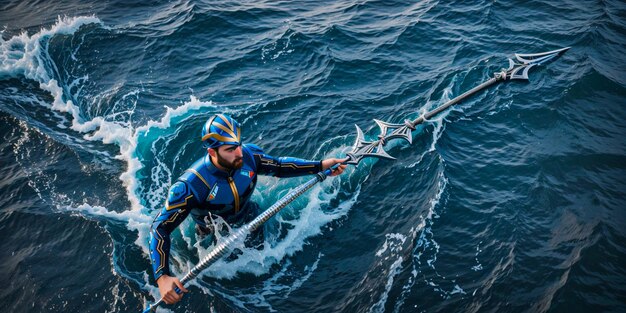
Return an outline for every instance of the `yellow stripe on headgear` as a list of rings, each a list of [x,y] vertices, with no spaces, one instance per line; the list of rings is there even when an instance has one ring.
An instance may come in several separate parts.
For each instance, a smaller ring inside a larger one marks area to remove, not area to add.
[[[239,129],[233,130],[231,127],[230,129],[223,125],[217,121],[214,121],[213,125],[216,126],[227,133],[234,139],[236,139],[233,141],[239,141],[240,135]],[[235,131],[238,133],[237,135],[233,132]]]

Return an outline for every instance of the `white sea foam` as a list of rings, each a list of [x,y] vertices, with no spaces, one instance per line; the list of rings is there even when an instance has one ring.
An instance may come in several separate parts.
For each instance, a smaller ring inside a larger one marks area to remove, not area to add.
[[[93,16],[88,17],[76,17],[72,18],[64,17],[59,17],[55,25],[48,28],[44,28],[31,36],[24,32],[5,41],[0,35],[0,75],[13,77],[19,75],[32,79],[42,84],[41,88],[50,92],[55,95],[63,91],[58,88],[56,80],[51,77],[44,65],[49,62],[49,56],[46,47],[47,40],[54,35],[65,35],[75,33],[81,26],[89,24],[97,24],[102,25],[101,21]],[[67,108],[67,112],[74,111],[73,104],[69,105],[59,98],[55,100],[55,104],[59,104],[63,108]]]
[[[105,144],[113,144],[119,147],[119,153],[115,158],[126,162],[127,168],[119,177],[126,189],[127,197],[131,204],[131,212],[125,212],[121,215],[101,207],[92,207],[87,204],[74,208],[77,210],[118,220],[123,218],[127,223],[129,229],[138,231],[140,235],[136,243],[147,253],[146,244],[147,232],[150,222],[145,220],[146,214],[139,195],[139,181],[136,174],[143,166],[141,162],[136,155],[138,137],[147,133],[152,129],[157,128],[164,129],[170,127],[173,119],[188,114],[188,112],[212,105],[212,102],[201,101],[193,96],[181,106],[174,109],[167,108],[164,116],[158,121],[150,121],[147,125],[134,129],[129,124],[112,121],[107,117],[98,116],[88,120],[81,114],[80,108],[70,100],[64,100],[64,89],[60,87],[56,78],[50,73],[49,64],[53,64],[47,49],[48,42],[54,35],[71,35],[78,31],[83,25],[95,24],[101,27],[105,27],[97,17],[59,17],[55,24],[34,34],[30,35],[25,32],[6,41],[0,37],[0,76],[19,77],[24,77],[38,82],[41,89],[50,93],[54,99],[52,105],[43,105],[55,112],[69,114],[71,124],[70,129],[82,134],[85,140],[101,142]],[[88,78],[84,77],[78,80],[74,80],[71,84],[79,84]]]
[[[436,145],[442,134],[445,129],[445,125],[443,121],[454,108],[453,107],[425,121],[424,123],[428,123],[433,125],[434,127],[431,144],[428,149],[423,151],[420,155],[415,162],[414,162],[406,167],[411,168],[416,166],[421,163],[424,157],[428,154],[436,150]],[[420,110],[420,115],[424,114],[428,111],[434,109],[436,106],[441,105],[449,101],[452,94],[452,88],[456,81],[453,79],[448,86],[444,89],[442,98],[434,103],[429,100]]]
[[[423,279],[425,284],[433,287],[433,291],[437,292],[442,298],[446,299],[455,294],[465,294],[465,291],[457,284],[455,279],[448,279],[437,271],[436,266],[437,257],[441,247],[435,239],[435,235],[432,227],[438,215],[435,208],[439,203],[444,190],[447,184],[447,180],[442,172],[439,177],[439,191],[436,197],[430,201],[431,209],[428,215],[424,221],[425,225],[423,229],[419,234],[419,238],[413,252],[413,267],[412,276],[408,283],[404,286],[400,299],[393,310],[398,311],[415,283],[418,274],[421,270],[422,258],[426,256],[426,268],[432,269],[435,277]],[[451,290],[446,290],[442,283],[448,284],[453,283],[454,285]]]
[[[418,240],[413,250],[413,257],[411,275],[407,281],[402,287],[402,291],[399,297],[395,302],[394,307],[394,312],[400,312],[405,301],[411,291],[417,280],[417,276],[420,271],[420,260],[423,254],[422,252],[424,249],[432,244],[437,246],[437,250],[433,254],[433,258],[427,260],[432,264],[436,259],[436,255],[438,251],[438,245],[432,238],[432,225],[436,216],[437,218],[436,208],[440,203],[442,197],[447,185],[447,179],[445,176],[443,171],[440,171],[438,175],[438,182],[437,193],[429,202],[428,210],[424,216],[422,216],[419,223],[410,229],[409,236],[414,240]],[[431,238],[427,237],[427,233],[431,235]],[[426,282],[427,284],[431,284],[433,282]]]
[[[30,36],[25,32],[6,41],[0,38],[0,75],[16,77],[21,76],[38,82],[41,89],[49,92],[53,97],[53,102],[49,109],[63,113],[68,113],[71,118],[71,129],[84,134],[85,140],[100,141],[107,144],[114,143],[120,147],[120,154],[117,158],[126,159],[130,169],[134,170],[141,166],[140,162],[132,156],[136,143],[132,130],[116,123],[107,121],[102,116],[86,121],[81,114],[80,108],[70,100],[64,100],[63,91],[55,77],[49,73],[47,65],[52,63],[47,48],[47,44],[51,37],[58,35],[72,35],[83,26],[89,24],[103,25],[97,17],[89,17],[59,18],[55,25],[44,29]],[[131,180],[123,179],[128,191],[136,189]],[[128,197],[134,209],[139,207],[139,202],[136,197]]]
[[[378,302],[373,305],[368,312],[384,312],[385,307],[385,303],[386,303],[394,281],[395,276],[399,274],[401,270],[401,264],[404,259],[400,256],[395,260],[391,266],[387,277],[387,281],[385,285],[385,289],[380,298]]]
[[[316,260],[310,265],[306,266],[302,269],[296,268],[289,259],[285,261],[280,270],[269,278],[263,281],[263,288],[255,292],[248,292],[245,294],[237,294],[236,297],[214,289],[214,291],[223,297],[230,300],[230,302],[245,310],[251,306],[272,312],[277,312],[270,303],[269,297],[279,297],[286,300],[292,292],[300,288],[312,275],[316,270],[323,254],[319,252]]]
[[[483,268],[481,263],[479,262],[478,257],[479,253],[483,251],[480,248],[481,243],[482,245],[482,241],[480,241],[476,247],[476,251],[475,256],[476,265],[472,266],[471,269],[475,271],[481,271]]]
[[[408,236],[394,233],[386,235],[386,240],[382,247],[376,252],[376,256],[380,258],[384,261],[394,260],[387,271],[387,281],[385,288],[377,302],[370,308],[369,312],[380,312],[384,311],[384,306],[388,299],[389,293],[395,277],[401,270],[401,264],[403,260],[401,253],[404,247],[404,242]],[[433,269],[439,247],[438,243],[432,239],[432,228],[433,217],[437,216],[435,208],[439,203],[447,184],[447,180],[444,175],[443,171],[440,171],[438,178],[439,183],[436,195],[430,200],[428,210],[419,223],[410,229],[409,236],[415,239],[419,236],[420,245],[433,246],[435,251],[427,262]],[[434,124],[434,129],[431,143],[429,149],[425,151],[418,157],[417,161],[407,166],[408,168],[412,168],[421,163],[424,156],[429,153],[435,151],[437,143],[441,136],[445,127],[443,120],[449,114],[450,110],[448,110],[425,122]],[[394,306],[394,311],[398,313],[415,282],[419,270],[413,262],[412,275],[402,289],[402,293]],[[436,103],[444,103],[450,100],[451,93],[451,89],[454,83],[452,82],[444,91],[444,96]],[[424,114],[429,110],[433,108],[433,103],[429,102],[420,109],[420,114]],[[396,140],[385,147],[391,149],[399,144]],[[431,238],[427,239],[425,234],[430,234]],[[416,252],[419,258],[422,252]]]

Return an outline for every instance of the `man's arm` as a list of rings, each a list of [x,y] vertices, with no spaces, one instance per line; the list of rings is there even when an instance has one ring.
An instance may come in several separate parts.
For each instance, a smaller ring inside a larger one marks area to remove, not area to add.
[[[190,188],[183,182],[179,181],[171,186],[165,206],[154,219],[150,233],[150,254],[152,262],[155,279],[159,287],[160,292],[166,303],[171,304],[179,301],[182,296],[177,294],[173,289],[177,286],[186,293],[187,291],[176,277],[170,276],[169,262],[170,240],[170,234],[188,215],[191,209],[196,202]]]
[[[279,177],[292,177],[306,175],[315,174],[334,165],[334,164],[343,162],[346,159],[338,159],[332,158],[321,161],[313,161],[290,157],[281,157],[277,158],[264,153],[262,149],[255,145],[250,144],[246,144],[246,148],[249,149],[254,157],[257,167],[257,173]],[[342,165],[330,176],[334,176],[340,174],[345,169],[346,165]]]

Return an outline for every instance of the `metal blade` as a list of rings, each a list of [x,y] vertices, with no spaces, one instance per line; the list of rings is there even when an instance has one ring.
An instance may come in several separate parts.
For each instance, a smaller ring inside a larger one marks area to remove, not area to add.
[[[570,49],[570,47],[563,48],[546,52],[530,54],[515,54],[516,59],[523,64],[530,64],[539,65],[547,62],[558,56],[564,52]]]
[[[509,58],[509,66],[505,73],[499,73],[501,78],[510,80],[515,79],[524,80],[528,80],[528,71],[534,66],[543,64],[555,58],[570,48],[568,47],[546,52],[530,54],[515,54],[516,61]]]

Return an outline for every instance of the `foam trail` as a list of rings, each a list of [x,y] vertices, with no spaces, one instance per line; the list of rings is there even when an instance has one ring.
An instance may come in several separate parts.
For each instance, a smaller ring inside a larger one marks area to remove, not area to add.
[[[100,206],[92,206],[88,204],[83,204],[76,207],[67,206],[63,207],[65,210],[72,211],[80,212],[88,215],[100,217],[104,217],[108,219],[122,222],[131,223],[150,223],[151,221],[150,216],[142,215],[137,215],[130,211],[124,211],[120,212],[110,211],[104,207]]]
[[[385,289],[377,302],[370,308],[368,312],[384,312],[385,304],[387,301],[396,276],[401,272],[403,259],[402,254],[403,246],[406,241],[407,237],[399,233],[391,233],[385,235],[386,239],[382,247],[377,251],[375,255],[380,258],[379,265],[381,265],[386,261],[392,258],[397,258],[390,267],[387,276],[387,281],[385,285]]]
[[[413,258],[411,275],[409,278],[407,283],[402,287],[402,291],[394,306],[394,312],[400,312],[406,298],[409,294],[416,281],[419,270],[417,267],[419,264],[419,259],[422,253],[418,251],[419,248],[429,244],[429,243],[425,241],[425,232],[432,232],[431,229],[433,221],[433,218],[437,216],[436,210],[436,206],[440,204],[442,197],[447,185],[447,179],[444,175],[444,171],[441,171],[438,176],[438,191],[434,198],[430,200],[428,212],[421,219],[419,224],[411,228],[409,232],[411,237],[414,240],[419,237],[417,245],[413,249]]]
[[[412,168],[421,163],[423,157],[432,152],[436,151],[436,145],[442,134],[445,128],[445,124],[443,122],[444,118],[448,116],[452,110],[458,109],[458,106],[454,106],[424,122],[431,122],[434,126],[433,135],[432,137],[433,139],[429,148],[420,155],[415,162],[407,166],[408,168]],[[452,93],[452,88],[455,83],[455,79],[453,79],[450,84],[444,89],[442,98],[438,101],[436,101],[437,104],[446,103],[451,99]],[[425,114],[429,108],[433,108],[435,107],[432,102],[428,101],[427,104],[422,107],[420,111],[420,115]]]
[[[421,232],[420,239],[421,242],[424,232],[431,232],[432,220],[436,215],[435,207],[439,204],[447,183],[445,176],[440,172],[438,177],[439,181],[437,193],[429,202],[429,206],[426,215],[421,218],[420,222],[409,230],[408,236],[398,233],[390,233],[385,235],[386,239],[384,245],[374,254],[381,259],[378,265],[383,265],[388,261],[395,258],[395,260],[390,266],[387,272],[387,280],[385,288],[377,302],[370,307],[369,312],[383,312],[396,276],[401,272],[404,259],[402,256],[406,240],[409,236],[415,240]],[[403,286],[401,295],[394,305],[394,311],[398,313],[415,281],[417,271],[413,263],[413,271],[408,283]]]
[[[422,263],[421,258],[425,255],[427,251],[432,251],[431,256],[426,261],[427,267],[433,270],[436,277],[446,281],[445,277],[440,275],[436,270],[435,264],[440,247],[434,237],[432,227],[434,223],[434,218],[438,217],[437,213],[434,209],[439,202],[443,191],[448,182],[441,172],[441,179],[439,185],[440,191],[435,199],[431,200],[432,209],[429,219],[425,219],[425,226],[419,237],[413,252],[413,265],[412,276],[407,284],[403,288],[401,296],[395,307],[397,313],[416,281],[417,275],[420,271],[419,267]],[[451,295],[458,294],[466,294],[464,290],[457,284],[455,279],[450,280],[454,285],[451,291],[444,290],[440,284],[432,280],[425,279],[424,283],[429,286],[432,286],[434,291],[439,293],[443,299],[448,299]]]
[[[97,116],[90,120],[86,120],[81,114],[80,108],[70,100],[65,100],[64,91],[53,74],[55,66],[50,57],[47,48],[50,39],[56,35],[73,35],[83,26],[93,24],[104,27],[103,23],[95,16],[66,18],[59,17],[56,23],[48,28],[44,28],[30,36],[25,32],[6,41],[0,37],[0,76],[17,77],[21,76],[38,82],[41,89],[50,93],[53,98],[52,105],[42,104],[55,112],[70,114],[71,129],[82,134],[84,139],[90,141],[97,141],[107,144],[113,144],[119,147],[119,153],[115,158],[126,162],[127,168],[119,177],[125,188],[132,213],[126,213],[118,215],[101,207],[80,206],[71,210],[83,211],[91,215],[103,216],[117,220],[126,219],[130,230],[138,230],[140,235],[136,243],[147,253],[143,240],[147,237],[147,228],[150,222],[144,223],[145,210],[139,195],[140,184],[136,174],[143,166],[136,154],[139,137],[145,135],[154,129],[165,129],[171,127],[173,119],[184,116],[189,112],[203,107],[212,106],[212,102],[204,102],[191,95],[191,100],[174,109],[167,108],[163,117],[158,121],[151,121],[146,125],[133,130],[129,123],[111,121],[109,116],[105,117]],[[71,82],[76,84],[86,81],[86,76]],[[66,128],[64,124],[59,128]]]
[[[236,297],[217,290],[212,290],[242,309],[247,310],[246,305],[251,305],[264,311],[277,312],[271,305],[268,300],[269,297],[279,297],[286,300],[292,292],[298,289],[310,278],[317,268],[320,261],[324,254],[318,252],[318,256],[314,263],[301,269],[293,268],[295,267],[289,259],[286,260],[280,271],[268,279],[263,281],[263,289],[258,291],[254,290],[245,294],[237,294]]]
[[[388,271],[387,281],[383,292],[379,300],[369,310],[369,312],[383,312],[391,290],[395,276],[399,274],[402,268],[401,264],[403,260],[401,253],[406,236],[399,234],[386,234],[386,240],[382,247],[376,253],[377,257],[387,260],[397,255],[396,259],[391,265]],[[430,201],[430,205],[426,216],[422,218],[419,224],[411,228],[409,233],[414,239],[420,231],[422,233],[431,231],[429,226],[427,229],[428,223],[432,223],[433,216],[436,215],[435,208],[439,203],[447,182],[443,172],[440,172],[438,191],[434,198]],[[449,114],[449,110],[428,121],[433,122],[435,126],[430,147],[420,155],[417,161],[407,166],[409,168],[414,167],[421,162],[424,156],[428,153],[435,151],[437,142],[443,132],[444,126],[443,119]],[[401,296],[395,304],[396,313],[402,305],[407,294],[410,290],[414,283],[417,273],[414,267],[413,276],[409,280],[408,284],[404,286]],[[444,90],[444,94],[440,102],[445,102],[449,101],[453,82]],[[429,102],[420,109],[420,114],[424,114],[433,103]],[[394,146],[390,144],[390,149]],[[391,254],[388,256],[384,255]]]
[[[211,101],[205,102],[198,99],[192,95],[190,101],[186,102],[181,106],[174,108],[166,107],[166,112],[162,118],[158,121],[150,121],[144,126],[138,127],[130,137],[130,144],[128,147],[120,145],[120,159],[126,160],[128,167],[127,171],[121,174],[120,177],[126,187],[128,197],[132,205],[132,210],[139,211],[143,208],[138,193],[139,189],[139,182],[136,174],[143,166],[136,155],[136,149],[140,136],[145,136],[153,129],[166,129],[171,127],[174,119],[185,116],[190,112],[206,107],[214,106]]]

